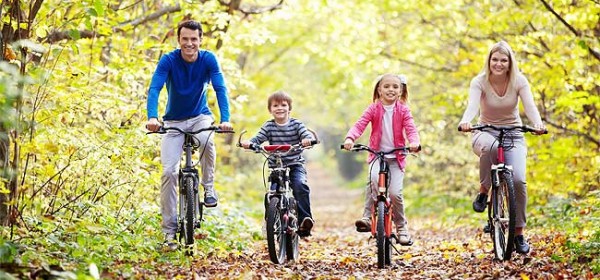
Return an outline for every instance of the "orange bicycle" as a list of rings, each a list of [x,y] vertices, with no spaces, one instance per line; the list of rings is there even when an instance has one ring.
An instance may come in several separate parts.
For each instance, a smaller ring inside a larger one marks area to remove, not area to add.
[[[377,264],[378,268],[383,268],[387,265],[391,265],[392,253],[392,248],[398,252],[392,241],[400,242],[393,230],[392,215],[392,206],[390,198],[388,197],[389,181],[389,165],[385,159],[385,155],[394,154],[399,151],[405,155],[411,154],[409,147],[401,147],[395,148],[389,151],[376,151],[368,146],[361,144],[354,144],[350,151],[366,151],[372,153],[379,161],[379,174],[377,199],[373,205],[371,221],[371,230],[372,237],[376,239],[377,251]],[[344,149],[344,145],[341,145],[341,149]],[[412,241],[406,246],[412,245]],[[421,147],[417,148],[420,152]]]

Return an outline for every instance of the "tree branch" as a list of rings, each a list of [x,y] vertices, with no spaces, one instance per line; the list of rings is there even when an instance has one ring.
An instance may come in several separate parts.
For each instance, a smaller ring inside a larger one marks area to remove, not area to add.
[[[559,15],[545,0],[540,0],[549,12],[550,12],[574,34],[577,36],[575,37],[581,37],[581,33],[568,23],[567,24],[566,20]],[[587,46],[588,50],[596,59],[600,61],[600,53],[589,46]]]
[[[599,139],[595,139],[594,137],[590,135],[576,130],[570,129],[565,126],[563,126],[553,122],[546,118],[543,118],[544,122],[569,134],[573,134],[584,138],[588,140],[594,144],[600,149],[600,141]]]
[[[177,12],[181,11],[181,7],[179,3],[175,4],[177,5],[172,6],[168,6],[161,9],[149,15],[132,20],[121,23],[116,27],[113,29],[116,31],[122,31],[122,28],[128,25],[135,27],[141,24],[143,24],[149,21],[154,20],[163,16],[163,15]]]

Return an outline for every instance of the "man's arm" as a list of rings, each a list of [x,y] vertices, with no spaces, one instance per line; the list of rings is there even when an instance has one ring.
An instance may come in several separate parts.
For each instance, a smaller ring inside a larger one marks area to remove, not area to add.
[[[146,126],[147,129],[151,131],[157,131],[161,124],[158,119],[158,101],[160,93],[165,83],[169,73],[170,65],[169,61],[165,55],[160,60],[154,73],[152,77],[150,85],[148,90],[147,103],[147,114],[148,120]]]

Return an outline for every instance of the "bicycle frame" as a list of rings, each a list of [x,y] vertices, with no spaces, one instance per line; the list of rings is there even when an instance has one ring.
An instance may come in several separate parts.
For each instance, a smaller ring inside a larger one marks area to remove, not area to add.
[[[272,262],[278,264],[282,264],[289,260],[295,261],[299,258],[298,245],[298,220],[296,216],[296,203],[290,186],[289,167],[284,164],[283,157],[292,152],[301,151],[305,149],[301,143],[293,145],[286,144],[282,145],[265,145],[263,146],[252,144],[247,148],[257,153],[261,153],[266,159],[265,164],[270,159],[274,160],[274,165],[269,167],[269,184],[268,189],[265,182],[266,193],[265,196],[265,206],[267,213],[266,217],[267,229],[267,239],[269,255]],[[316,139],[311,141],[311,146],[320,143],[315,132],[309,129]],[[239,137],[237,146],[242,148],[241,139],[245,131],[243,131]]]
[[[372,204],[371,225],[371,236],[377,240],[378,258],[378,268],[383,268],[387,265],[391,265],[391,248],[399,252],[393,245],[391,241],[393,239],[400,243],[398,238],[393,231],[392,212],[393,206],[388,194],[390,181],[389,166],[385,156],[390,154],[394,154],[399,151],[405,155],[411,154],[408,147],[398,147],[386,152],[382,151],[376,151],[365,145],[361,144],[354,144],[353,148],[349,151],[366,151],[374,155],[379,162],[377,193],[376,202]],[[344,145],[341,145],[341,149],[344,149]],[[372,184],[369,179],[369,186]],[[418,150],[422,148],[419,145]],[[369,171],[369,178],[371,177]],[[381,218],[383,221],[379,222]],[[372,191],[371,187],[368,188]]]
[[[531,132],[537,132],[537,130],[528,126],[510,126],[476,125],[471,129],[481,131],[494,130],[500,132],[496,138],[498,142],[497,153],[497,163],[493,163],[491,167],[491,192],[488,210],[488,229],[494,245],[494,250],[495,258],[501,260],[510,260],[514,247],[514,242],[516,227],[516,201],[513,177],[512,173],[513,169],[511,165],[506,164],[505,159],[505,150],[510,148],[505,142],[507,134],[512,131]],[[546,134],[547,130],[540,133]]]
[[[203,214],[203,206],[204,202],[200,200],[198,187],[199,185],[199,172],[192,160],[193,150],[199,147],[194,140],[199,140],[194,136],[199,133],[208,131],[218,133],[235,133],[231,130],[222,130],[216,126],[210,126],[196,131],[185,131],[176,127],[160,127],[158,131],[154,132],[149,132],[146,134],[154,134],[152,133],[164,134],[171,130],[176,131],[184,135],[183,151],[184,159],[182,166],[179,170],[178,177],[178,203],[177,232],[179,235],[179,241],[183,240],[185,245],[189,246],[193,245],[194,241],[193,232],[195,228],[200,228]]]

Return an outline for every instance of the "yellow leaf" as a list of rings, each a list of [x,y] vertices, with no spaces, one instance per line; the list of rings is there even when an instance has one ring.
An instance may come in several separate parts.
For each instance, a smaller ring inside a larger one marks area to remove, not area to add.
[[[525,273],[521,273],[520,275],[522,280],[529,280],[530,278]]]

